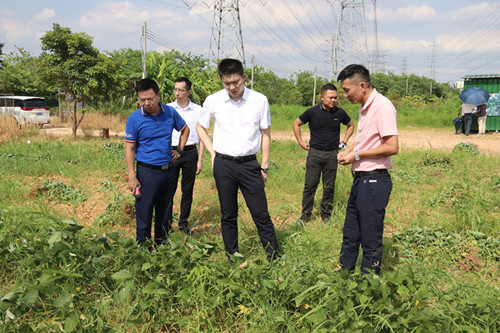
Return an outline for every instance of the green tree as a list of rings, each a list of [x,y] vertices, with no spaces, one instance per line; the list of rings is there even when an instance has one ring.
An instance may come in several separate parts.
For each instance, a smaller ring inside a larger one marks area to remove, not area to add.
[[[77,102],[88,103],[95,99],[94,95],[102,95],[107,93],[112,87],[113,79],[111,75],[113,67],[112,61],[107,57],[101,54],[96,48],[92,46],[92,38],[84,33],[72,33],[70,28],[62,27],[54,22],[52,31],[48,31],[41,39],[43,74],[46,80],[54,86],[60,89],[65,97],[72,103],[72,121],[73,139],[76,139],[76,134],[78,127],[83,119],[85,112],[82,110],[80,118],[78,118],[77,109]]]
[[[4,93],[11,93],[15,95],[27,95],[44,97],[46,98],[51,97],[55,94],[48,83],[42,78],[40,58],[34,56],[29,52],[19,47],[16,52],[10,52],[4,56],[4,60],[3,67],[0,68],[0,90]]]
[[[192,82],[192,86],[190,99],[194,102],[200,104],[205,100],[207,96],[218,90],[223,89],[215,69],[209,67],[207,59],[189,54],[182,54],[177,51],[173,51],[161,53],[153,51],[147,54],[147,72],[149,77],[157,81],[161,94],[162,103],[167,103],[174,100],[173,90],[175,79],[179,77],[187,77]]]

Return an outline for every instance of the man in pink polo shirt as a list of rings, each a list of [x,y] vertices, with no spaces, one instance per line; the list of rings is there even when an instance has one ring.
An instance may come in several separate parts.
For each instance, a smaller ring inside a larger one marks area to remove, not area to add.
[[[360,245],[363,252],[361,267],[362,275],[371,272],[379,274],[383,251],[383,226],[386,208],[392,188],[392,182],[388,171],[392,166],[392,156],[398,153],[399,147],[395,108],[389,99],[378,93],[371,85],[369,72],[364,66],[352,64],[342,70],[338,76],[346,98],[353,104],[361,103],[355,145],[338,154],[338,162],[342,165],[352,164],[351,169],[354,179],[346,211],[343,234],[343,241],[340,256],[341,267],[353,272],[355,267]]]

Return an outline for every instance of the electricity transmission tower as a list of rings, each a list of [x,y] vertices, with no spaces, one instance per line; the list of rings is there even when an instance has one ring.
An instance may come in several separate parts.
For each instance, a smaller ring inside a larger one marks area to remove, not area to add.
[[[230,57],[238,59],[245,65],[245,58],[242,33],[239,6],[239,0],[215,0],[213,3],[213,8],[214,12],[211,29],[211,33],[209,45],[209,59],[215,62],[219,59],[226,57]]]
[[[332,64],[330,74],[330,80],[336,80],[339,71],[348,64],[356,63],[368,66],[368,53],[366,27],[365,17],[364,0],[342,0],[340,4],[340,11],[338,20],[337,31],[333,38],[332,57]]]
[[[437,50],[437,45],[435,41],[433,41],[431,48],[431,53],[430,72],[430,78],[434,80],[435,80],[436,74],[436,68]]]

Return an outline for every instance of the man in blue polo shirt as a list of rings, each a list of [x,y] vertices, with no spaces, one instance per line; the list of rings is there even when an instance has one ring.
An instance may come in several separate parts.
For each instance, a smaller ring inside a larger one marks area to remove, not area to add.
[[[168,234],[168,204],[173,196],[171,183],[174,179],[171,164],[181,155],[188,138],[190,130],[181,116],[171,107],[159,103],[160,95],[158,84],[153,80],[148,78],[138,81],[135,88],[141,108],[132,113],[128,118],[126,126],[125,143],[125,156],[128,174],[128,188],[134,192],[138,187],[143,194],[135,200],[136,216],[136,240],[140,244],[151,238],[151,232],[153,209],[155,214],[155,224],[154,243],[159,244],[166,243]],[[182,133],[176,150],[172,151],[172,134],[173,128]],[[134,171],[134,161],[137,161],[137,167]]]
[[[321,103],[307,110],[294,121],[293,126],[294,134],[298,143],[303,149],[308,151],[306,163],[305,185],[303,190],[302,213],[297,222],[301,224],[308,222],[311,218],[315,193],[322,174],[323,186],[323,195],[321,203],[321,218],[324,223],[331,223],[332,206],[334,195],[335,184],[337,169],[337,152],[339,147],[340,127],[341,123],[348,126],[341,143],[344,147],[354,131],[354,123],[344,110],[337,106],[338,98],[338,93],[336,87],[332,84],[325,84],[321,90]],[[310,144],[305,144],[302,139],[300,126],[309,122],[310,134]]]

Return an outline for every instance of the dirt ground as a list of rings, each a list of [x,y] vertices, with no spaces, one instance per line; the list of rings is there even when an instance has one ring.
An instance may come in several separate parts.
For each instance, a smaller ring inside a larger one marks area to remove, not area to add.
[[[436,149],[446,151],[451,151],[455,145],[464,142],[468,142],[475,145],[482,154],[496,156],[500,155],[500,132],[489,132],[481,136],[472,133],[468,136],[460,134],[454,134],[454,129],[438,129],[406,128],[399,130],[399,141],[401,150],[422,149]],[[47,136],[71,136],[71,128],[59,127],[47,125],[43,130]],[[296,140],[292,131],[272,131],[272,139],[277,140]],[[88,136],[103,137],[102,130],[78,130],[77,136]],[[124,138],[124,132],[110,131],[109,134],[110,138],[117,137]],[[308,132],[303,131],[303,139],[308,141]],[[351,145],[354,141],[352,137],[349,142]]]

